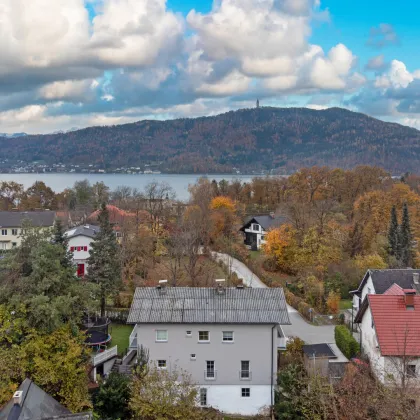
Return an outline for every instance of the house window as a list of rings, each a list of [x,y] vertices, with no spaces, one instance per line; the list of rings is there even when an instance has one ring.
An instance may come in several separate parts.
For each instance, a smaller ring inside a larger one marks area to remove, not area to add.
[[[168,331],[166,330],[156,330],[156,341],[159,342],[167,342],[168,340]]]
[[[12,234],[13,236],[17,236],[18,234],[18,229],[14,228],[13,230],[12,228]]]
[[[215,362],[213,361],[206,361],[206,370],[205,375],[206,379],[215,379]]]
[[[192,337],[192,331],[186,331],[186,336],[188,337]]]
[[[253,224],[252,227],[253,230],[256,231],[260,231],[260,225],[258,224]]]
[[[263,234],[261,237],[261,241],[265,241],[265,237]]]
[[[234,335],[233,331],[223,331],[223,342],[233,342],[234,340]]]
[[[14,249],[17,245],[17,243],[16,242],[12,242],[12,246]]]
[[[161,369],[166,369],[167,366],[166,361],[167,360],[158,360],[158,368]]]
[[[209,331],[199,331],[198,336],[198,341],[201,342],[208,342],[210,341],[209,336]]]
[[[240,379],[246,379],[244,380],[250,379],[250,361],[241,361],[241,368],[240,375]]]
[[[196,360],[196,354],[191,354],[190,356],[190,360]]]
[[[205,388],[200,388],[200,406],[205,407],[207,406],[207,389]]]
[[[250,388],[241,388],[241,396],[244,397],[250,397]]]
[[[416,377],[416,365],[410,364],[406,366],[406,372],[408,377]]]
[[[1,233],[2,231],[2,236],[7,236],[8,232],[7,229],[2,229]]]
[[[6,250],[7,248],[7,242],[0,242],[0,249],[2,250]]]

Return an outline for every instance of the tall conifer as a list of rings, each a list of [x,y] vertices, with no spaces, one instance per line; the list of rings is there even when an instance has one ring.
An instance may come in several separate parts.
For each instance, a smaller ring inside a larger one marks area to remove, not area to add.
[[[403,213],[401,225],[399,231],[399,240],[401,252],[400,253],[400,258],[402,263],[404,267],[411,267],[413,262],[412,237],[408,207],[406,202],[403,207]]]
[[[117,240],[111,224],[109,220],[109,212],[103,203],[98,219],[100,226],[100,230],[91,245],[90,255],[88,259],[88,270],[87,279],[92,282],[97,283],[100,287],[100,298],[101,316],[105,315],[106,298],[118,292],[121,282],[121,277],[119,257],[119,250]]]
[[[399,240],[399,229],[397,215],[396,208],[394,205],[392,208],[391,214],[391,218],[388,235],[389,249],[389,254],[395,256],[398,260],[399,258],[400,253]]]

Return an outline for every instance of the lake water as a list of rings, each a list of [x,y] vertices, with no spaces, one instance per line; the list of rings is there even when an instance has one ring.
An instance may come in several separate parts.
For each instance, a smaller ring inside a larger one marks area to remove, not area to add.
[[[175,191],[178,199],[185,200],[189,199],[188,186],[195,183],[201,176],[207,176],[209,180],[215,180],[219,182],[223,179],[230,181],[234,179],[238,179],[242,182],[248,182],[252,180],[253,176],[249,175],[215,175],[175,174],[140,174],[136,175],[122,174],[77,174],[73,173],[43,174],[37,174],[33,173],[29,174],[0,174],[0,181],[14,181],[21,184],[26,188],[30,187],[35,181],[42,181],[55,192],[60,192],[67,188],[72,187],[76,181],[87,179],[93,184],[102,181],[112,190],[119,186],[127,186],[141,190],[149,183],[153,181],[168,183]]]

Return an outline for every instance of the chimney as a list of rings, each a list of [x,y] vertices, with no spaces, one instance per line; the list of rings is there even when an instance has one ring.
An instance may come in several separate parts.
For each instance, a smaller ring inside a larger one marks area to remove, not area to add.
[[[22,402],[23,395],[23,391],[16,391],[13,396],[13,399],[14,405],[17,405],[21,406]]]
[[[414,302],[414,297],[416,293],[417,292],[413,289],[403,289],[405,300],[406,309],[409,310],[414,310],[415,305]]]
[[[215,281],[217,286],[216,287],[216,292],[221,295],[225,293],[224,285],[225,281],[225,279],[216,279]]]
[[[159,282],[159,286],[158,284],[157,289],[160,295],[165,295],[167,291],[166,288],[166,287],[168,280],[160,280]]]

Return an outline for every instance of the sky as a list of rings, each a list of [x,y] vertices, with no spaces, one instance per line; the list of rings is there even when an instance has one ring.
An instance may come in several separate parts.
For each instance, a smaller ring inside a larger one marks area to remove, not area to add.
[[[381,119],[420,128],[420,59],[418,53],[420,2],[416,0],[399,2],[378,0],[60,0],[0,0],[0,133],[47,133],[96,125],[114,125],[146,119],[167,119],[213,115],[241,108],[254,107],[258,97],[262,106],[308,107],[318,110],[336,105]]]

